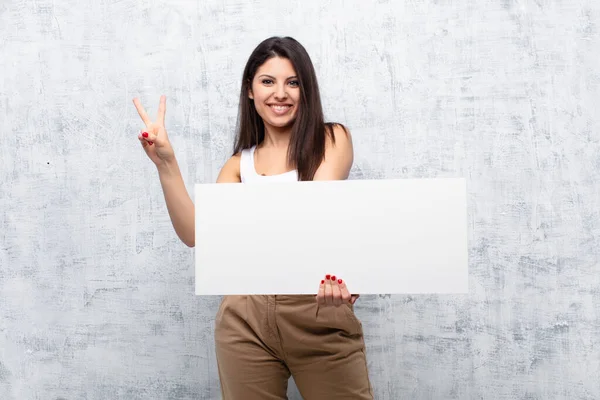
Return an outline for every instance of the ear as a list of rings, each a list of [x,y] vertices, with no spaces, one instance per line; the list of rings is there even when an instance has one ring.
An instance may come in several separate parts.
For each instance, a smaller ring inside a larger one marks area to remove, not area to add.
[[[252,90],[252,81],[251,83],[248,79],[248,97],[253,100],[254,98]]]

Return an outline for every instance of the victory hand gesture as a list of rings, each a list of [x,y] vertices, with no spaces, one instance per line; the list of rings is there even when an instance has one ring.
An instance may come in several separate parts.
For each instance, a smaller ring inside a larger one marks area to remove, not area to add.
[[[156,122],[152,122],[140,102],[138,98],[134,98],[133,102],[142,120],[147,127],[138,133],[138,138],[146,153],[156,166],[174,159],[174,152],[168,138],[164,123],[166,108],[166,95],[161,95]]]

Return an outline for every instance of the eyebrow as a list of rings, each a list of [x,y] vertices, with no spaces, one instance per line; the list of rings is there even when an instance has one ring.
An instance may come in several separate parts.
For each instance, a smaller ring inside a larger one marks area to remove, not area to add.
[[[262,77],[267,77],[271,79],[275,80],[276,78],[267,74],[263,74],[259,76],[259,78]],[[298,79],[298,77],[296,76],[292,76],[287,78],[288,80],[291,79]]]

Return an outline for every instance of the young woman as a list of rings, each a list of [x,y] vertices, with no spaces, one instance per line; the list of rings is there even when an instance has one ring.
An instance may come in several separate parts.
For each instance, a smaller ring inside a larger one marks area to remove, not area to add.
[[[318,287],[317,295],[273,296],[225,296],[216,317],[215,337],[219,374],[223,399],[248,400],[286,399],[288,378],[292,375],[304,399],[373,399],[368,375],[362,326],[354,314],[353,305],[359,295],[351,295],[342,278],[326,274]],[[350,133],[342,124],[325,123],[315,71],[309,56],[303,46],[291,38],[272,37],[264,41],[253,51],[244,70],[240,98],[240,118],[233,154],[220,171],[217,182],[234,182],[342,180],[347,178],[353,162],[353,151]],[[157,120],[152,122],[136,97],[133,102],[146,127],[138,136],[143,149],[157,167],[169,214],[177,235],[189,247],[195,246],[194,206],[187,192],[164,126],[166,99],[161,95]]]

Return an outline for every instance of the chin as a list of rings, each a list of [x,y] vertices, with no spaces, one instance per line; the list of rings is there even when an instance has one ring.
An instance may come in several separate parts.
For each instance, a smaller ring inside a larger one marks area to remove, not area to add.
[[[287,121],[278,121],[268,120],[264,121],[266,122],[270,125],[277,128],[288,128],[292,127],[295,121],[295,118]]]

